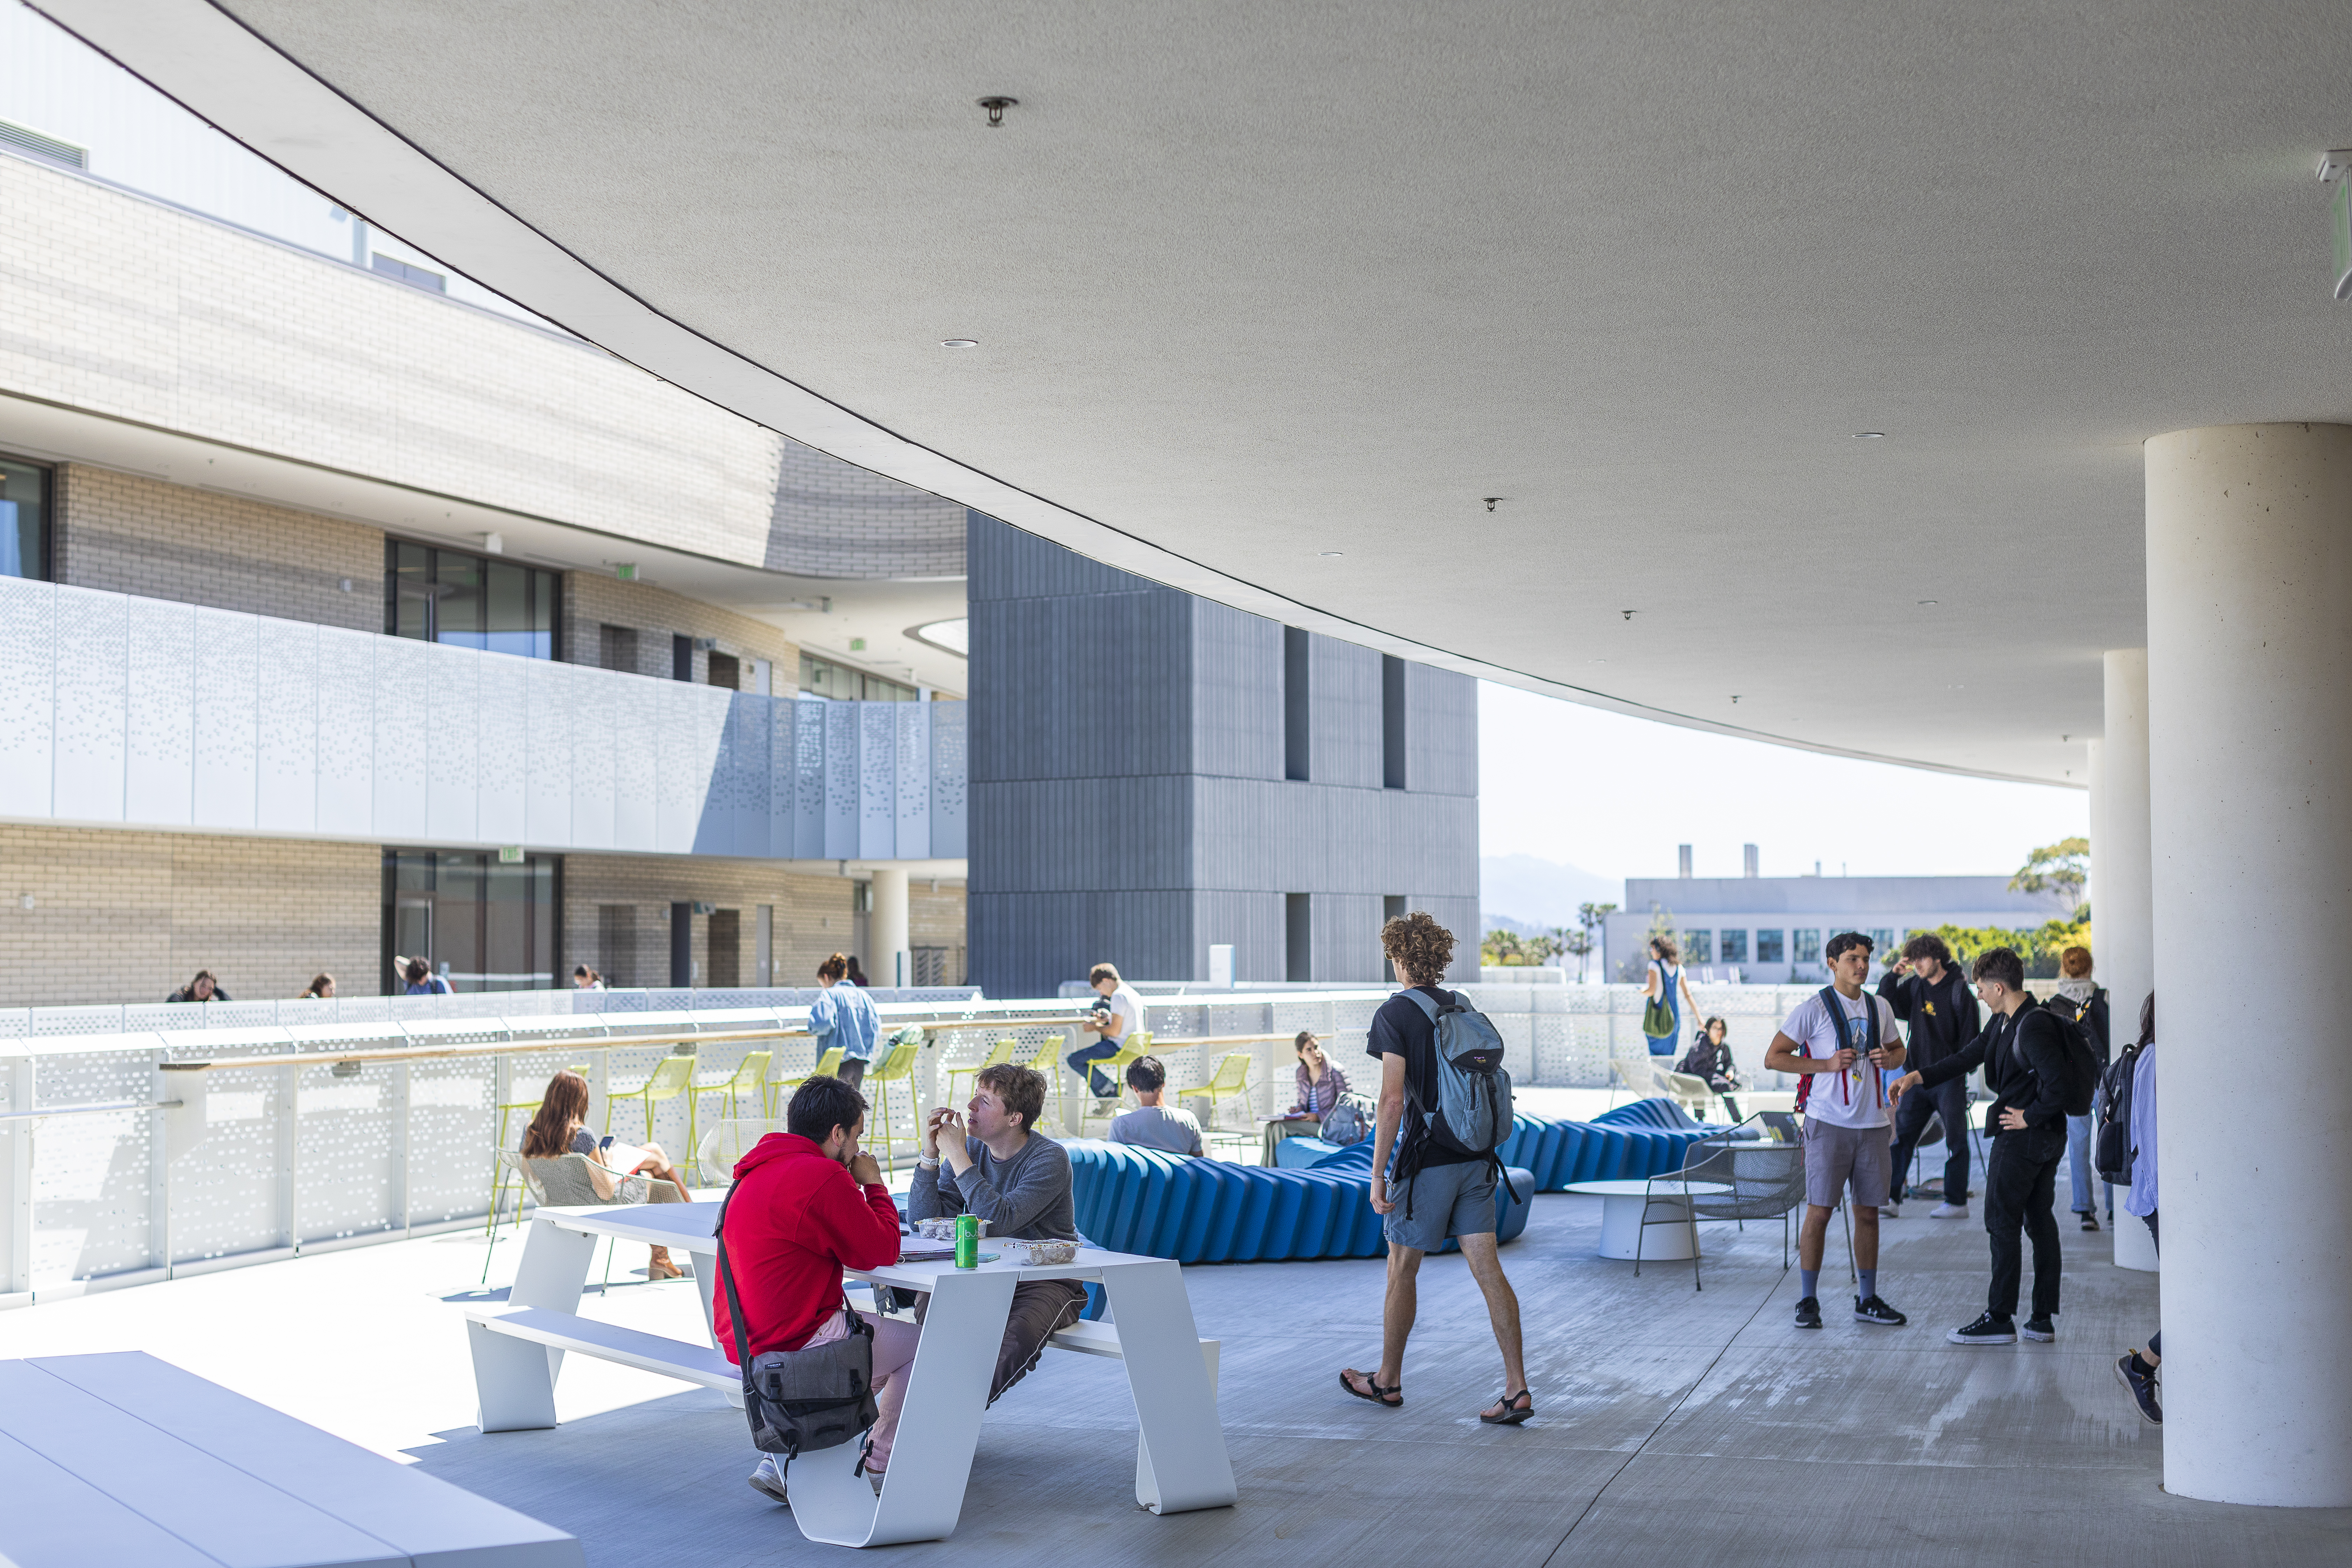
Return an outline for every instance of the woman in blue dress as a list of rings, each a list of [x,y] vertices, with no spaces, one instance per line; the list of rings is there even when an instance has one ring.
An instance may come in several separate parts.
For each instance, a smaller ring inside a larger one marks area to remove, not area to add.
[[[1650,1055],[1674,1057],[1685,1027],[1685,1019],[1696,1014],[1696,1004],[1679,961],[1679,947],[1670,937],[1652,937],[1650,943],[1651,958],[1644,992],[1645,1012],[1647,1002],[1663,998],[1673,1017],[1671,1026],[1665,1035],[1646,1037]]]

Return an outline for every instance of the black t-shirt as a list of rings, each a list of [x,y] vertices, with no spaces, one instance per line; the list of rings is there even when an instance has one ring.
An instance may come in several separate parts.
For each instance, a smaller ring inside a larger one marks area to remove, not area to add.
[[[1400,1143],[1420,1142],[1420,1164],[1431,1166],[1486,1160],[1487,1155],[1458,1152],[1425,1137],[1426,1117],[1414,1107],[1434,1105],[1437,1096],[1437,1069],[1433,1025],[1426,1012],[1402,991],[1381,1005],[1368,1030],[1367,1055],[1376,1059],[1391,1054],[1404,1058],[1408,1100]],[[1439,986],[1418,987],[1434,1000],[1445,1001],[1450,994]]]

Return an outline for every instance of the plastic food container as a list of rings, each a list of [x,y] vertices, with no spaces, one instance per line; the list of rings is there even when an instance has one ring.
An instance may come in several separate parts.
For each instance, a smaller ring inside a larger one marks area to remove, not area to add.
[[[960,1216],[937,1216],[915,1222],[914,1229],[916,1234],[929,1239],[951,1243],[956,1239],[957,1221]],[[980,1236],[985,1237],[988,1234],[990,1223],[985,1220],[973,1216]]]
[[[1020,1255],[1015,1260],[1030,1267],[1066,1264],[1075,1261],[1078,1249],[1075,1243],[1057,1239],[1006,1239],[1002,1244],[1004,1247]]]

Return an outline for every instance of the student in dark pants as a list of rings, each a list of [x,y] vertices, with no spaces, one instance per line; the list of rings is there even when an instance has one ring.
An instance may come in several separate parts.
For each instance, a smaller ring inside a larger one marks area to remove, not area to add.
[[[1977,1001],[1942,939],[1932,934],[1922,934],[1906,942],[1897,963],[1884,975],[1877,991],[1908,1028],[1907,1065],[1923,1071],[1964,1049],[1979,1034],[1981,1016]],[[1914,1152],[1931,1118],[1940,1118],[1947,1152],[1941,1200],[1931,1217],[1966,1217],[1971,1179],[1967,1092],[1964,1079],[1956,1079],[1906,1097],[1895,1110],[1892,1152],[1895,1201],[1883,1212],[1892,1216],[1904,1195]]]
[[[1895,1085],[1898,1101],[1912,1090],[1958,1079],[1981,1065],[1995,1097],[1987,1123],[1994,1137],[1987,1172],[1984,1220],[1990,1238],[1992,1270],[1986,1311],[1968,1325],[1948,1331],[1947,1340],[1958,1344],[2014,1343],[2019,1336],[2045,1342],[2055,1339],[2053,1319],[2060,1310],[2061,1240],[2053,1214],[2055,1173],[2066,1150],[2064,1092],[2067,1068],[2060,1025],[2023,987],[2022,962],[2012,949],[1996,947],[1978,958],[1972,967],[1978,994],[1991,1018],[1974,1044],[1933,1068],[1906,1073]],[[2015,1320],[2022,1266],[2021,1231],[2032,1239],[2034,1261],[2032,1312],[2021,1330]]]

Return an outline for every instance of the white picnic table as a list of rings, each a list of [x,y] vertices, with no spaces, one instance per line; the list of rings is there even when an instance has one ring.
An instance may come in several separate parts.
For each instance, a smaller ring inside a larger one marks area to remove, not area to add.
[[[1727,1184],[1670,1176],[1650,1178],[1595,1180],[1569,1184],[1566,1192],[1603,1198],[1602,1222],[1597,1253],[1600,1257],[1628,1260],[1654,1261],[1688,1260],[1695,1256],[1692,1228],[1687,1223],[1689,1194],[1718,1194],[1731,1190]],[[1686,1223],[1658,1222],[1651,1226],[1663,1230],[1660,1238],[1644,1238],[1643,1223],[1654,1205],[1671,1211]]]
[[[1135,1501],[1159,1514],[1232,1505],[1237,1493],[1215,1407],[1213,1344],[1199,1339],[1177,1262],[1084,1247],[1072,1264],[1032,1267],[1003,1258],[966,1271],[948,1262],[912,1262],[850,1273],[850,1279],[930,1293],[889,1468],[879,1497],[855,1469],[861,1446],[856,1442],[793,1460],[788,1477],[793,1519],[808,1540],[852,1547],[943,1539],[955,1530],[1014,1286],[1024,1280],[1098,1281],[1108,1297],[1114,1324],[1081,1323],[1052,1339],[1054,1347],[1122,1359],[1139,1421]],[[484,1432],[554,1427],[553,1387],[564,1350],[599,1356],[718,1389],[740,1403],[740,1373],[709,1338],[718,1203],[539,1208],[507,1303],[467,1308]],[[577,1311],[597,1239],[604,1237],[688,1250],[702,1299],[704,1342],[696,1344],[581,1318]],[[745,1458],[755,1458],[745,1430]]]

